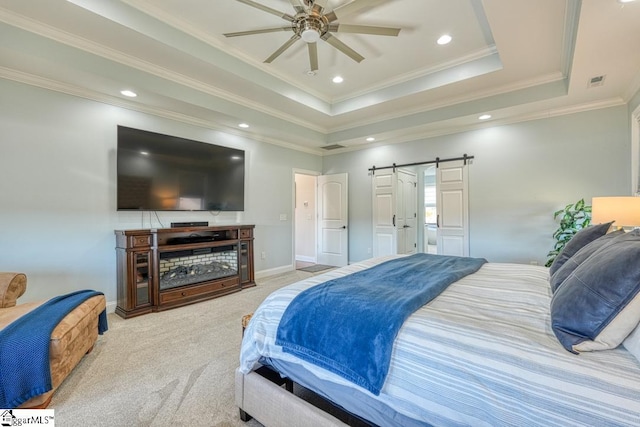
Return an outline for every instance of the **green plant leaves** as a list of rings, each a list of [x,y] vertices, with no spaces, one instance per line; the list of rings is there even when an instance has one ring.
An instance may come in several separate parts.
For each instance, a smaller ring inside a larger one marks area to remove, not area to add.
[[[567,205],[564,208],[553,213],[554,220],[560,218],[559,227],[553,234],[553,238],[557,240],[552,250],[547,255],[548,259],[544,265],[548,267],[552,264],[555,258],[562,250],[568,241],[580,230],[590,225],[592,208],[591,206],[585,204],[584,198],[578,201]]]

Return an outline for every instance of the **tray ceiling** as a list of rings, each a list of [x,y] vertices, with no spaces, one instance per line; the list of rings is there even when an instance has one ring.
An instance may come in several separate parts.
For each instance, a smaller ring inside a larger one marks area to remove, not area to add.
[[[491,125],[626,103],[640,87],[640,2],[622,4],[615,0],[386,0],[355,0],[368,6],[339,18],[338,23],[402,28],[397,37],[341,33],[335,36],[365,58],[360,64],[320,39],[318,43],[318,70],[311,74],[306,43],[300,39],[270,64],[262,62],[293,35],[287,31],[228,38],[223,33],[287,26],[287,21],[237,0],[113,0],[108,2],[91,0],[2,0],[0,14],[0,77],[106,102],[302,150],[323,153],[322,147],[338,144],[353,149],[368,146],[367,137],[377,138],[374,144],[393,143]],[[254,0],[270,8],[295,15],[291,0]],[[342,6],[347,0],[326,0],[326,11]],[[452,36],[451,44],[439,45],[435,41],[444,33]],[[131,99],[119,95],[122,89],[134,90],[139,96]],[[588,83],[596,76],[604,76],[603,84],[590,87]],[[478,122],[479,114],[492,114],[490,121]],[[331,80],[338,74],[345,80],[338,85]],[[249,129],[237,128],[240,122],[249,123]]]

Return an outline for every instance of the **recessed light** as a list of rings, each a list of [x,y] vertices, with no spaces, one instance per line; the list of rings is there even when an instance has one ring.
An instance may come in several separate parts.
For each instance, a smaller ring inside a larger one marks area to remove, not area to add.
[[[371,142],[375,141],[375,138],[373,137],[370,137],[366,138],[366,140],[367,142]]]
[[[488,114],[484,114],[480,116],[477,118],[480,120],[487,120],[491,118],[492,116]]]
[[[452,41],[452,37],[450,35],[444,34],[446,35],[443,35],[437,40],[437,44],[442,45],[444,45],[449,43]]]
[[[240,123],[238,126],[241,128],[249,128],[249,125],[246,123]]]
[[[343,77],[339,76],[335,76],[332,80],[333,82],[338,84],[343,82],[344,81]]]
[[[125,96],[130,97],[136,97],[137,95],[136,93],[130,90],[122,90],[120,93]]]
[[[634,0],[618,0],[618,2],[623,4],[626,3],[630,3],[636,1]]]
[[[140,151],[140,154],[146,156],[150,154],[146,151]]]

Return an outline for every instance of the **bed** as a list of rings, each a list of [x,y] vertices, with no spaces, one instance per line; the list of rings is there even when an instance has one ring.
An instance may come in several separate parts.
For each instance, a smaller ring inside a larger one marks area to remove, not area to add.
[[[489,426],[504,425],[551,426],[640,426],[640,362],[623,346],[601,351],[573,353],[561,343],[552,327],[550,275],[549,268],[531,265],[499,263],[485,263],[475,272],[454,282],[435,298],[415,311],[402,325],[395,340],[385,381],[379,393],[374,393],[333,372],[283,350],[276,342],[278,327],[289,304],[301,293],[324,282],[365,270],[400,257],[392,256],[367,260],[292,284],[271,294],[254,313],[243,337],[239,367],[236,372],[236,402],[243,414],[248,414],[267,426],[290,425],[337,426],[345,423],[316,408],[279,385],[286,381],[269,380],[258,373],[267,367],[286,379],[309,389],[348,412],[372,425],[391,426]]]

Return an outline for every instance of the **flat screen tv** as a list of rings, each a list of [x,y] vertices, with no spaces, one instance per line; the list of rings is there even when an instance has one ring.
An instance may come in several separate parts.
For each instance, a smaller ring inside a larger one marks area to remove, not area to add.
[[[243,150],[235,149],[122,126],[118,126],[117,139],[117,210],[179,211],[244,211],[244,198],[245,154]]]

